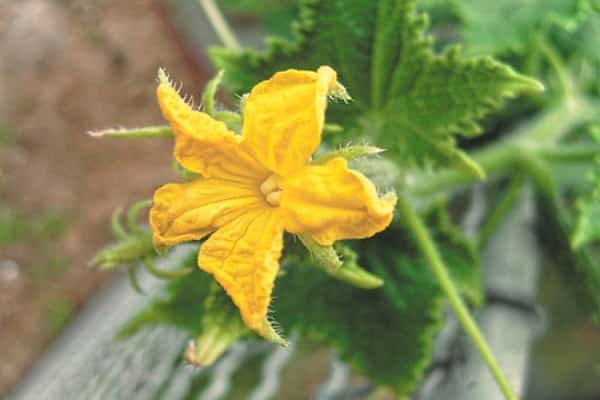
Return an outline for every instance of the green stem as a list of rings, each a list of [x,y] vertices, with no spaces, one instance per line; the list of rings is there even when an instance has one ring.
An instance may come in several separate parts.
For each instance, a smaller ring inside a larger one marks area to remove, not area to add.
[[[384,77],[383,70],[386,53],[385,44],[385,29],[386,25],[384,23],[387,15],[385,13],[389,12],[385,2],[380,2],[379,4],[373,49],[371,73],[371,103],[374,109],[379,109],[381,105],[383,96],[383,89]]]
[[[461,324],[466,332],[470,337],[487,365],[507,400],[517,400],[517,397],[510,387],[507,379],[480,330],[460,296],[458,291],[452,280],[436,246],[422,220],[406,198],[400,197],[398,200],[398,209],[404,220],[412,232],[419,248],[428,261],[442,289],[446,295]]]
[[[129,236],[125,230],[121,222],[121,218],[123,213],[123,208],[119,206],[113,213],[111,219],[111,228],[113,233],[117,239],[127,239]]]
[[[89,136],[100,138],[104,137],[128,139],[133,138],[173,138],[173,133],[171,127],[166,125],[162,126],[153,126],[138,128],[125,129],[121,128],[113,129],[107,129],[99,131],[92,131],[88,132]]]
[[[592,144],[575,144],[571,145],[565,145],[544,147],[535,152],[543,159],[553,162],[588,162],[592,160],[600,154],[600,146]]]
[[[194,268],[188,267],[172,270],[162,270],[158,268],[151,257],[146,257],[143,261],[143,263],[146,267],[147,271],[152,275],[160,279],[170,280],[179,278],[189,274],[189,273],[193,272]]]
[[[502,198],[484,224],[480,231],[478,242],[478,247],[483,248],[493,233],[504,218],[511,209],[515,201],[521,192],[524,184],[524,176],[519,174],[512,179]]]
[[[137,202],[130,207],[126,215],[126,223],[128,228],[130,232],[135,233],[142,233],[146,230],[140,226],[138,222],[139,215],[142,209],[150,207],[152,204],[152,199],[145,199]]]
[[[542,53],[546,58],[552,68],[555,72],[560,85],[561,93],[564,98],[568,98],[572,97],[575,91],[574,84],[563,61],[561,56],[554,47],[549,44],[544,38],[540,37],[537,41],[538,46]]]
[[[240,45],[235,35],[216,4],[214,0],[199,0],[199,3],[220,39],[226,47],[234,49],[239,49]]]
[[[473,152],[471,156],[486,172],[488,176],[501,175],[513,170],[524,154],[527,153],[551,160],[574,161],[589,160],[593,158],[597,146],[591,146],[585,149],[578,145],[553,144],[556,140],[568,133],[572,128],[593,118],[595,109],[600,109],[600,105],[594,103],[587,99],[579,99],[571,98],[545,112],[530,122],[520,126],[504,140],[478,151]],[[456,169],[441,170],[433,175],[420,174],[415,176],[414,183],[406,188],[413,196],[420,197],[431,196],[441,192],[455,190],[477,181],[476,177]]]

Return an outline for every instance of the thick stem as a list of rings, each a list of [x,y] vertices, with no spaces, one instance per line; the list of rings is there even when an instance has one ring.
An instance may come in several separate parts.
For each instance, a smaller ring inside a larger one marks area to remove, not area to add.
[[[507,379],[480,330],[459,294],[438,251],[436,246],[422,220],[408,201],[401,196],[398,200],[398,209],[403,219],[411,230],[418,246],[427,260],[443,291],[447,297],[462,326],[473,342],[487,365],[507,400],[517,400],[517,397],[510,387]]]

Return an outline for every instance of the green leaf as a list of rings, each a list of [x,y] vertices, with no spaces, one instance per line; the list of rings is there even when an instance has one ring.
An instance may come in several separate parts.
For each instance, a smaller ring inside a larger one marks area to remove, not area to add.
[[[396,228],[390,228],[373,239],[357,242],[354,248],[366,256],[360,260],[361,264],[383,278],[385,283],[382,289],[362,290],[331,279],[322,274],[315,274],[308,260],[287,266],[285,275],[276,284],[274,309],[276,317],[285,329],[292,327],[311,338],[333,346],[341,358],[374,383],[389,386],[400,394],[409,395],[421,378],[424,370],[431,360],[433,340],[443,319],[443,294],[426,263],[415,248],[406,245],[411,241],[408,234]],[[427,220],[439,228],[435,236],[450,267],[452,274],[469,299],[479,302],[481,298],[476,252],[451,224],[443,209],[436,209]]]
[[[348,285],[316,270],[314,261],[298,243],[286,243],[286,256],[282,261],[282,273],[276,283],[272,307],[275,317],[286,331],[298,331],[312,339],[333,346],[342,358],[373,382],[391,387],[398,393],[407,394],[413,390],[431,359],[433,340],[444,317],[443,308],[444,296],[426,263],[411,243],[410,235],[394,227],[372,239],[354,243],[355,250],[367,256],[359,261],[367,269],[383,277],[386,282],[381,289],[366,290]],[[122,335],[129,335],[148,325],[165,324],[177,326],[196,336],[201,336],[213,326],[222,326],[224,317],[227,323],[239,327],[241,320],[237,309],[222,290],[215,294],[210,288],[214,283],[211,276],[199,270],[185,277],[168,282],[165,298],[154,303],[131,321],[122,331]],[[471,245],[451,222],[444,207],[438,207],[431,212],[427,220],[434,228],[434,235],[457,283],[471,302],[479,303],[482,297],[480,286],[477,254]],[[356,264],[356,253],[345,245],[338,249],[346,262]],[[181,267],[194,266],[196,253],[192,252],[182,263]]]
[[[462,37],[469,49],[475,52],[482,52],[490,54],[500,54],[511,51],[523,53],[532,45],[531,39],[538,33],[544,33],[552,26],[558,26],[570,30],[574,29],[593,9],[595,0],[503,0],[491,1],[469,0],[455,0],[457,12],[462,20],[461,29]]]
[[[452,164],[463,165],[475,174],[481,174],[457,147],[455,136],[459,135],[469,137],[481,133],[476,121],[501,104],[501,100],[525,91],[541,90],[541,84],[517,73],[507,66],[488,58],[465,59],[456,47],[441,55],[434,54],[432,39],[425,34],[428,23],[425,15],[415,12],[415,0],[342,1],[304,0],[301,7],[300,19],[295,26],[295,40],[271,39],[267,51],[263,53],[217,48],[211,49],[210,54],[216,65],[226,71],[224,81],[236,92],[242,93],[250,90],[253,85],[280,70],[291,68],[315,69],[320,65],[328,64],[338,71],[340,80],[348,89],[354,100],[350,105],[332,104],[328,118],[347,128],[342,135],[329,135],[341,142],[369,135],[370,141],[390,150],[387,154],[403,165],[434,166]]]

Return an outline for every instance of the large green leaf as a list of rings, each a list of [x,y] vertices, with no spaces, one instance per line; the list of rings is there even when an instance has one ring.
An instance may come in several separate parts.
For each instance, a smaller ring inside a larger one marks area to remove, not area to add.
[[[432,40],[425,32],[428,24],[426,16],[415,11],[415,0],[344,1],[340,0],[306,0],[301,3],[301,16],[295,27],[295,40],[271,39],[267,52],[259,53],[251,50],[211,49],[211,57],[217,66],[225,70],[225,81],[233,91],[240,93],[249,91],[253,85],[280,70],[291,68],[314,69],[327,63],[339,72],[341,82],[345,84],[355,100],[349,105],[333,106],[328,117],[347,128],[344,135],[337,135],[340,140],[364,138],[365,133],[377,144],[390,150],[388,154],[404,165],[432,166],[459,163],[469,166],[465,156],[456,146],[455,135],[471,136],[481,133],[476,121],[501,104],[501,100],[524,91],[540,89],[540,85],[535,81],[517,73],[507,66],[489,58],[466,59],[456,47],[441,55],[434,54]]]
[[[356,243],[356,249],[362,254],[361,265],[377,273],[385,282],[382,289],[362,290],[330,279],[303,263],[291,266],[276,287],[275,315],[284,327],[292,327],[310,337],[333,346],[341,358],[347,362],[357,371],[375,383],[393,388],[397,393],[407,395],[414,390],[431,359],[433,340],[443,319],[443,295],[427,264],[412,247],[410,238],[402,230],[391,228],[374,239]],[[433,224],[443,227],[435,235],[454,278],[471,301],[480,302],[482,297],[479,282],[479,271],[476,253],[455,228],[450,226],[444,213],[436,213],[428,220]],[[345,262],[355,262],[354,257],[346,255]]]

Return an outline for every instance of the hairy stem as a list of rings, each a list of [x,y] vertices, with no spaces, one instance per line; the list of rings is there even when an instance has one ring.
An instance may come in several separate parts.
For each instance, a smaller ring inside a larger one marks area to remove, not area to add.
[[[480,330],[459,294],[458,290],[453,282],[433,240],[423,221],[408,201],[401,196],[398,200],[398,209],[401,215],[413,234],[417,244],[420,250],[429,263],[432,270],[458,318],[464,330],[469,336],[478,350],[507,400],[517,400],[517,397],[510,387],[507,379]]]

